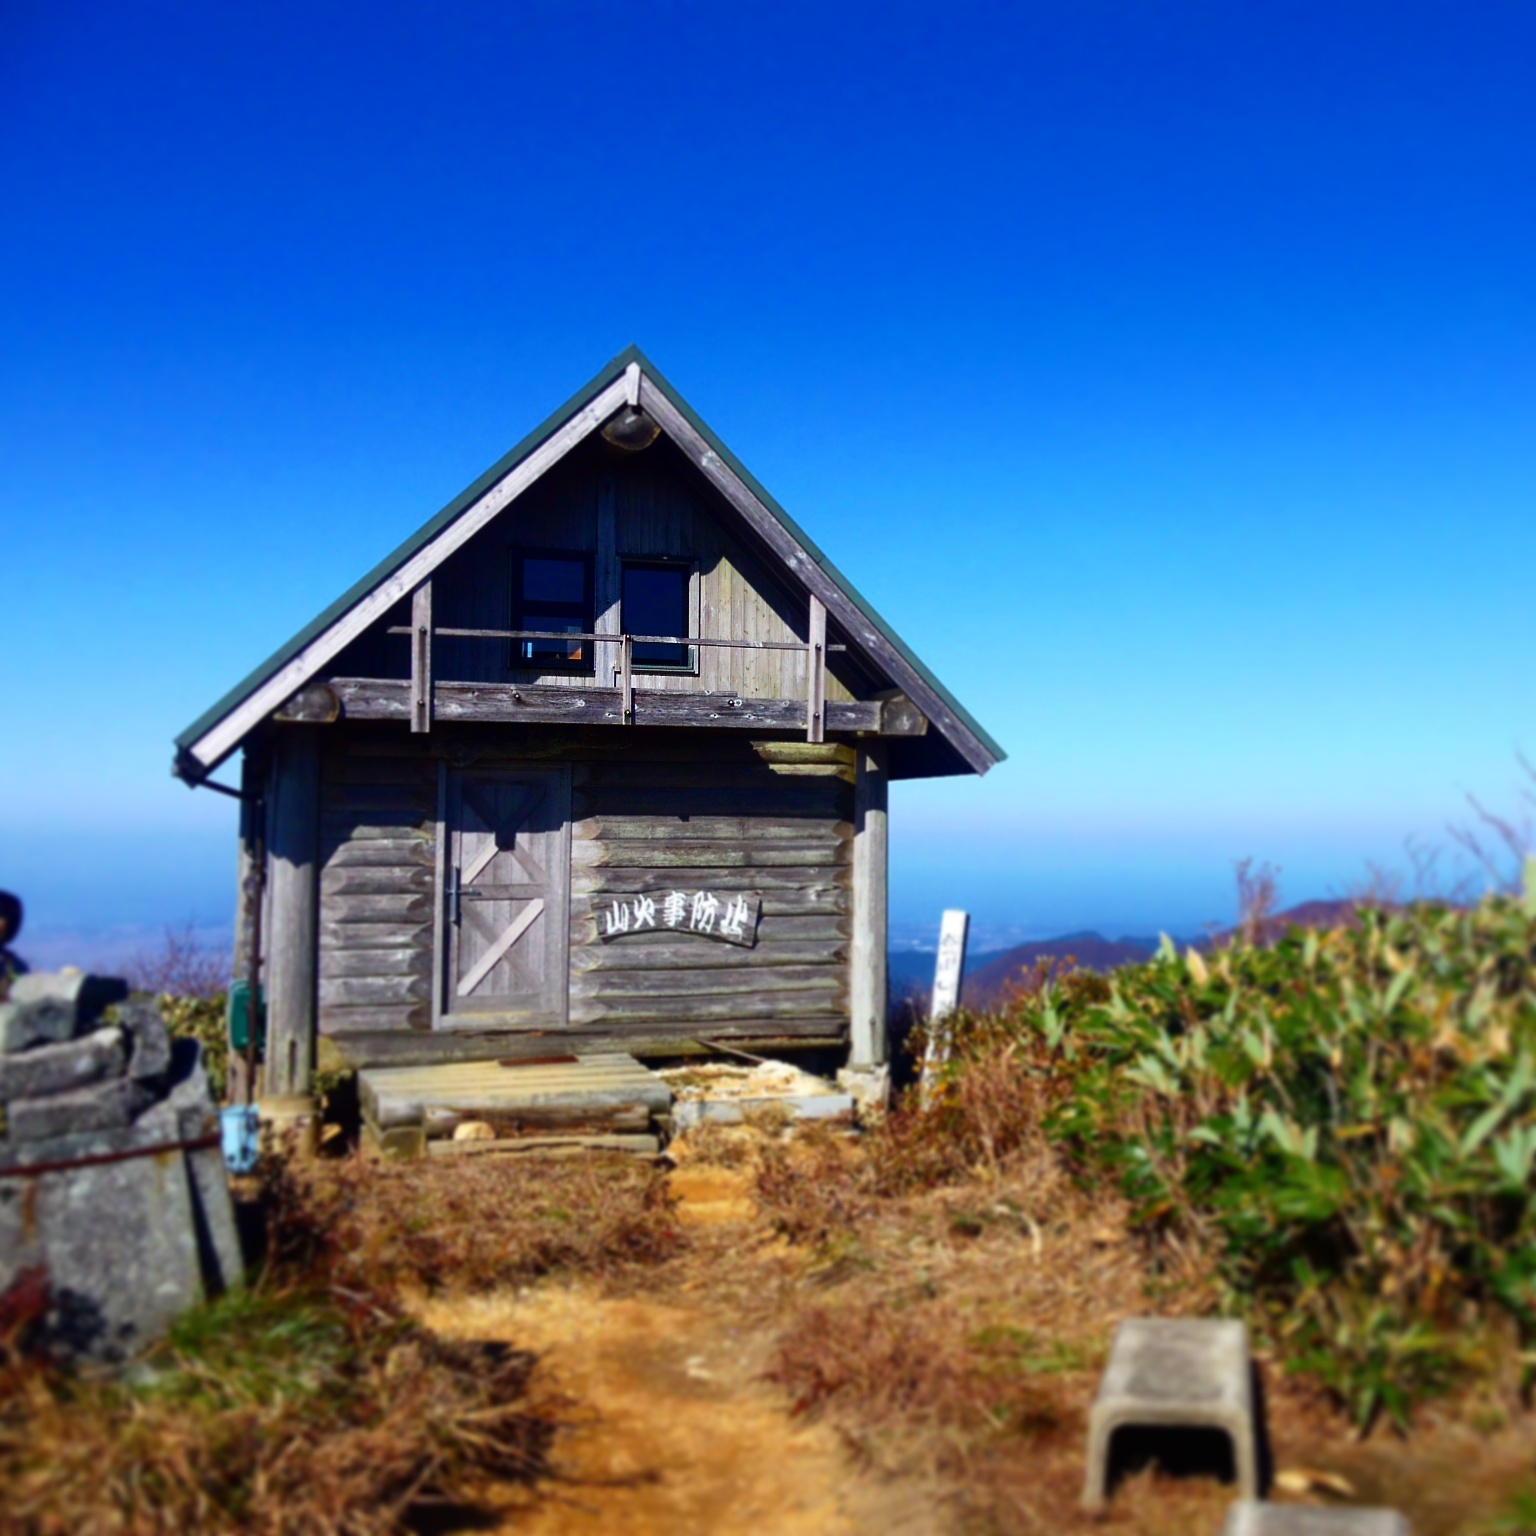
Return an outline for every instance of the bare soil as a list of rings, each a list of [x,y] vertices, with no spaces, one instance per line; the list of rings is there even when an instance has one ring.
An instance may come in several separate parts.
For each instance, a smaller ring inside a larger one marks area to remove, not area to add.
[[[1148,1297],[1149,1276],[1107,1207],[1084,1210],[1039,1173],[885,1203],[829,1238],[764,1205],[754,1150],[716,1141],[668,1180],[690,1243],[683,1256],[646,1271],[545,1281],[479,1296],[422,1298],[413,1309],[433,1331],[465,1338],[505,1340],[539,1355],[542,1384],[571,1405],[552,1456],[557,1478],[536,1488],[486,1490],[495,1521],[446,1528],[570,1536],[731,1533],[841,1536],[1108,1530],[1174,1536],[1216,1531],[1235,1490],[1209,1476],[1140,1471],[1121,1482],[1109,1512],[1091,1517],[1077,1508],[1085,1418],[1114,1322],[1131,1312],[1197,1310],[1204,1300],[1198,1278]],[[1426,1416],[1407,1440],[1381,1431],[1362,1443],[1322,1400],[1267,1363],[1264,1371],[1278,1500],[1318,1504],[1387,1504],[1408,1514],[1417,1536],[1486,1536],[1516,1490],[1536,1487],[1536,1420],[1499,1409],[1481,1432],[1464,1409]],[[820,1146],[815,1160],[856,1155]]]

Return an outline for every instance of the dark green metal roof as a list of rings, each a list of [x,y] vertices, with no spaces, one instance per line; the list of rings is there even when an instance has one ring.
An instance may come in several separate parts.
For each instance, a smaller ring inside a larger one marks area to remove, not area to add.
[[[915,654],[660,373],[638,347],[629,346],[486,471],[175,738],[178,757],[364,597],[385,580],[509,472],[588,401],[616,380],[631,363],[638,363],[645,376],[661,390],[715,452],[927,684],[934,689],[997,762],[1007,754]]]

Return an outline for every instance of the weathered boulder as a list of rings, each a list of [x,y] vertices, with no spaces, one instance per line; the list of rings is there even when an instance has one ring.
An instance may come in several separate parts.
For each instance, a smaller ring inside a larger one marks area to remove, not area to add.
[[[153,1091],[123,1076],[61,1093],[10,1101],[6,1106],[7,1138],[12,1143],[36,1141],[83,1131],[126,1126],[153,1101]]]
[[[37,1045],[64,1041],[86,1031],[98,1019],[105,1008],[128,997],[128,987],[122,979],[91,976],[70,970],[55,973],[35,972],[13,978],[6,1004],[0,1006],[0,1051],[15,1052]]]
[[[121,1075],[128,1061],[124,1032],[116,1026],[107,1026],[75,1039],[0,1056],[0,1102],[71,1091],[110,1076]]]

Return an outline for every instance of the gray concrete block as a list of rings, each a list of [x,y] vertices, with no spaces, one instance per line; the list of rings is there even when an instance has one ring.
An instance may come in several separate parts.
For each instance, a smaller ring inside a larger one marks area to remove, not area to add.
[[[122,979],[90,976],[75,971],[27,973],[12,979],[7,1006],[0,1015],[0,1050],[7,1052],[25,1050],[31,1046],[68,1040],[92,1027],[105,1008],[128,997],[128,987]]]
[[[167,1072],[171,1064],[171,1039],[158,1006],[151,998],[138,997],[129,999],[117,1005],[116,1017],[127,1032],[132,1045],[127,1073],[136,1080],[156,1078]]]
[[[66,1092],[124,1072],[128,1056],[123,1032],[115,1026],[108,1026],[76,1039],[37,1047],[12,1054],[0,1054],[0,1103]]]
[[[0,1182],[0,1292],[10,1285],[23,1268],[45,1262],[53,1304],[45,1326],[45,1344],[66,1359],[119,1362],[162,1333],[176,1316],[205,1297],[191,1186],[181,1156],[145,1157]]]
[[[1132,1427],[1215,1429],[1229,1436],[1240,1490],[1250,1500],[1258,1497],[1258,1440],[1253,1405],[1252,1370],[1245,1325],[1239,1321],[1194,1319],[1128,1319],[1120,1324],[1091,1410],[1083,1504],[1092,1509],[1107,1501],[1111,1442],[1116,1430]]]
[[[151,1091],[127,1078],[115,1078],[69,1092],[12,1101],[6,1107],[8,1141],[14,1143],[51,1139],[104,1128],[126,1127],[153,1100]]]
[[[1246,1499],[1234,1503],[1229,1509],[1221,1529],[1221,1536],[1411,1536],[1411,1529],[1406,1519],[1397,1511],[1383,1508],[1323,1508],[1299,1505],[1273,1504]]]

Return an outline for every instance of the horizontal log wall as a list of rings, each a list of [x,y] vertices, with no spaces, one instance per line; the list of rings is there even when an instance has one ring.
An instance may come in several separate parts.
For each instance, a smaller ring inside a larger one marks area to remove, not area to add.
[[[852,753],[844,747],[783,744],[740,751],[719,743],[704,762],[632,757],[576,765],[573,778],[570,1019],[573,1026],[621,1034],[735,1037],[799,1033],[843,1037],[847,1029],[849,948],[851,943]],[[743,948],[692,935],[650,932],[605,943],[598,938],[596,912],[615,896],[699,889],[761,893],[762,915],[754,948]]]
[[[320,1031],[324,1035],[345,1036],[367,1031],[430,1030],[438,765],[431,758],[347,754],[345,738],[333,738],[322,765],[318,995]]]
[[[559,759],[572,762],[570,1038],[657,1049],[670,1040],[685,1046],[701,1036],[744,1041],[847,1038],[851,911],[854,755],[848,747],[669,732],[635,732],[626,751],[615,750],[609,734],[463,727],[424,738],[385,727],[340,725],[329,738],[321,772],[319,1027],[353,1061],[449,1059],[511,1053],[514,1036],[431,1032],[438,753],[477,765]],[[760,892],[763,914],[753,948],[673,933],[599,942],[593,912],[608,897],[675,889]]]

